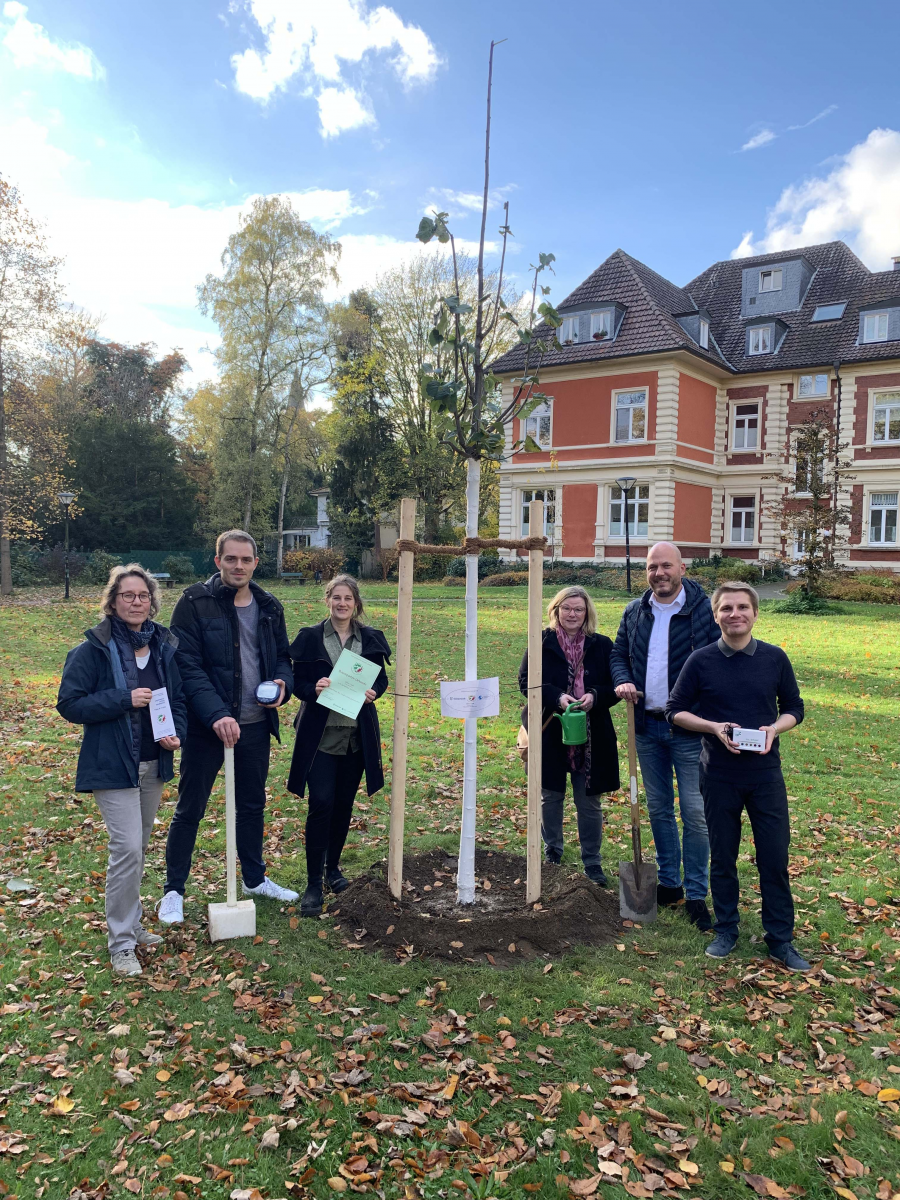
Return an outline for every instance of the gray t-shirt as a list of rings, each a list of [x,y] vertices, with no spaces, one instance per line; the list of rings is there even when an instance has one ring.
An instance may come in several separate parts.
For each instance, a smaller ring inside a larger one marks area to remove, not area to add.
[[[267,716],[266,711],[257,702],[255,696],[256,689],[261,681],[258,638],[258,629],[259,607],[254,597],[249,605],[242,607],[235,605],[235,609],[238,619],[242,676],[241,705],[239,719],[240,724],[256,723],[265,720]]]

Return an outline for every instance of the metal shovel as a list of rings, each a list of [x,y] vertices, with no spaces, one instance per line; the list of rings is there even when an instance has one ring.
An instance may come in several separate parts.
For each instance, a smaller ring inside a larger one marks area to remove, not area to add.
[[[658,878],[656,864],[642,860],[637,778],[637,761],[635,735],[634,702],[627,702],[628,750],[630,781],[632,839],[634,860],[630,862],[619,862],[620,913],[622,917],[645,923],[655,921],[657,917],[657,888]]]

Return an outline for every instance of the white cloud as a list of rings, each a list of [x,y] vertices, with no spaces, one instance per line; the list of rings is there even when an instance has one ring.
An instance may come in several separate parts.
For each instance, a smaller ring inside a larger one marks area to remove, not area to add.
[[[838,109],[838,105],[831,104],[808,121],[802,124],[797,124],[788,126],[788,131],[795,131],[804,129],[825,118]]]
[[[17,68],[37,67],[49,70],[60,70],[77,77],[92,80],[99,80],[105,78],[105,70],[89,48],[79,43],[68,44],[53,40],[42,26],[27,19],[27,7],[16,0],[9,0],[3,6],[3,15],[13,21],[3,36],[2,43],[10,53]]]
[[[326,138],[335,136],[347,130],[376,124],[374,114],[361,102],[357,93],[354,89],[347,87],[341,88],[329,87],[322,90],[317,96],[322,134]]]
[[[445,205],[451,216],[461,213],[481,213],[483,204],[483,192],[464,192],[446,188],[431,188],[431,193],[436,199],[425,206],[425,211],[430,214],[436,204]],[[489,211],[501,208],[509,193],[515,190],[516,184],[511,184],[490,191],[488,207]]]
[[[741,151],[750,151],[761,147],[776,139],[777,136],[771,129],[765,128],[751,138],[741,146]]]
[[[786,188],[768,214],[765,234],[756,242],[751,231],[746,232],[731,256],[736,258],[836,240],[845,240],[872,270],[888,269],[892,255],[900,253],[900,228],[897,221],[900,208],[900,132],[889,129],[874,129],[865,141],[854,146],[825,177],[813,178]]]
[[[322,136],[329,137],[348,129],[376,123],[367,97],[344,77],[345,64],[361,64],[368,55],[387,54],[390,68],[405,87],[431,79],[439,64],[439,56],[427,35],[415,25],[405,23],[392,9],[381,5],[370,12],[364,0],[246,0],[247,8],[263,34],[264,49],[249,48],[232,58],[236,89],[261,102],[267,102],[278,90],[284,90],[295,75],[319,102]]]

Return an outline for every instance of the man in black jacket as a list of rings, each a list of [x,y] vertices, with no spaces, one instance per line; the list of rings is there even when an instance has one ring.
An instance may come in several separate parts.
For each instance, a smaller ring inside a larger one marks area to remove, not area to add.
[[[790,830],[788,802],[779,753],[779,736],[803,721],[804,706],[789,658],[780,647],[754,639],[751,632],[758,615],[758,595],[753,588],[737,582],[723,584],[713,593],[713,610],[723,633],[718,642],[692,653],[680,674],[666,705],[667,718],[674,724],[702,735],[700,779],[711,845],[711,888],[716,918],[716,937],[705,951],[710,958],[726,958],[737,941],[739,922],[739,885],[737,862],[741,838],[741,811],[746,808],[752,829],[762,908],[762,921],[770,955],[792,971],[809,972],[810,965],[793,946],[794,912],[788,869]],[[744,740],[755,735],[756,748]]]
[[[280,738],[277,709],[291,697],[293,680],[283,608],[276,598],[251,581],[258,561],[255,539],[241,530],[231,530],[218,536],[215,561],[219,571],[204,583],[188,587],[176,605],[171,624],[179,639],[177,659],[188,709],[188,734],[181,760],[178,801],[168,835],[166,851],[167,879],[158,915],[165,924],[183,921],[183,897],[197,834],[216,776],[224,760],[224,747],[235,748],[236,838],[245,894],[289,902],[298,899],[298,893],[279,886],[267,876],[262,855],[270,735]],[[260,704],[256,698],[257,685],[268,680],[280,685],[280,696],[271,704]]]
[[[705,900],[708,889],[709,843],[699,782],[700,739],[697,734],[671,726],[665,719],[665,706],[671,689],[690,653],[717,640],[719,633],[707,595],[697,583],[684,578],[685,568],[678,547],[666,541],[652,546],[647,557],[648,590],[625,608],[611,658],[611,670],[618,697],[635,702],[636,742],[654,839],[658,871],[657,897],[659,905],[676,905],[687,895],[685,907],[688,918],[702,931],[710,930],[712,922]],[[673,771],[677,779],[683,833],[680,839],[675,813]]]

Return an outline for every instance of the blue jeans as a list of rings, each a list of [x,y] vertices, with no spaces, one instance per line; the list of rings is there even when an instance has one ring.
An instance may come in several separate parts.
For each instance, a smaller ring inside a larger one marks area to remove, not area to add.
[[[704,898],[708,890],[709,858],[709,840],[699,779],[700,736],[675,728],[668,722],[647,716],[645,733],[636,736],[636,744],[646,795],[650,822],[655,844],[659,883],[670,888],[682,887],[681,870],[683,857],[685,894],[688,899]],[[673,768],[677,780],[683,831],[683,856],[674,807]]]
[[[582,862],[586,871],[602,869],[601,856],[602,834],[602,808],[600,795],[589,796],[585,794],[585,773],[575,771],[571,776]],[[546,850],[561,858],[563,851],[563,820],[565,792],[542,788],[542,836]]]

